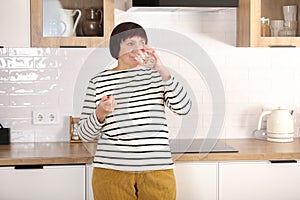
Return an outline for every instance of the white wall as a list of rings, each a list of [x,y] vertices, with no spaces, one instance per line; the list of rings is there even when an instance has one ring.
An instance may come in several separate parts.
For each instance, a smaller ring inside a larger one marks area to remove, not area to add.
[[[147,28],[165,29],[182,34],[196,43],[205,51],[219,73],[225,89],[226,103],[225,123],[218,135],[223,138],[245,138],[252,137],[252,131],[256,128],[259,115],[264,107],[272,107],[282,105],[295,110],[297,133],[299,125],[300,99],[300,52],[299,48],[235,48],[236,31],[235,27],[236,15],[235,10],[223,10],[215,12],[192,12],[188,13],[180,12],[171,12],[167,13],[159,12],[123,12],[121,4],[117,3],[115,19],[117,24],[124,21],[134,21]],[[106,66],[101,66],[103,58],[93,55],[94,49],[41,49],[5,48],[0,50],[0,122],[6,127],[11,127],[13,142],[32,141],[68,141],[68,115],[78,115],[78,111],[73,108],[73,103],[79,100],[72,95],[86,87],[77,88],[79,71],[81,81],[87,79],[96,71]],[[194,126],[190,131],[186,131],[188,136],[199,137],[206,137],[211,123],[211,117],[217,113],[212,110],[212,102],[210,96],[209,89],[205,84],[205,74],[196,74],[190,64],[173,54],[160,51],[161,55],[165,63],[187,81],[188,85],[192,87],[193,96],[197,99],[193,103],[199,107],[190,118],[197,117],[197,131]],[[32,110],[44,109],[57,110],[60,116],[61,122],[56,125],[32,125]],[[182,119],[169,114],[170,122],[171,137],[177,137],[177,130],[186,125],[182,123]],[[84,70],[89,66],[89,70]],[[192,52],[193,55],[198,53]]]

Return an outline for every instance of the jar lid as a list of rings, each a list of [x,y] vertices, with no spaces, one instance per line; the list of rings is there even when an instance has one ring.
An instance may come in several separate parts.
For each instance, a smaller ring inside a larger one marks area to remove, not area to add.
[[[264,23],[269,23],[269,21],[270,19],[266,17],[261,17],[261,22]]]

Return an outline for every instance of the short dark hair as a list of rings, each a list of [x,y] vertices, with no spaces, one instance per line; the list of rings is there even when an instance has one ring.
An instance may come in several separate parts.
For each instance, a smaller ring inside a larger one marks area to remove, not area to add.
[[[121,42],[129,38],[136,36],[139,36],[144,39],[147,45],[148,40],[146,32],[143,27],[138,24],[131,22],[125,22],[116,26],[113,30],[111,34],[109,42],[109,46],[110,52],[113,58],[118,59],[120,50],[120,46]]]

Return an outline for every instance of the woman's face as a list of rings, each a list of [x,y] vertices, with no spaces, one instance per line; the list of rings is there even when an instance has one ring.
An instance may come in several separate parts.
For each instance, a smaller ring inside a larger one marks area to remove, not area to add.
[[[134,58],[134,56],[132,52],[134,50],[145,48],[146,43],[145,39],[139,36],[134,36],[132,37],[127,39],[121,42],[120,47],[119,57],[118,60],[126,64],[127,65],[133,66],[137,66],[138,64],[138,63]]]

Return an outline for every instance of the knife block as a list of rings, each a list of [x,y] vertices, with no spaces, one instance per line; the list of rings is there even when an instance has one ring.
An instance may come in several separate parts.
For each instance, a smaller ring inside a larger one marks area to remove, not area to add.
[[[0,128],[0,145],[10,144],[10,128]]]

